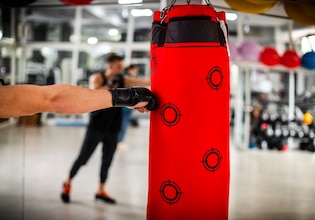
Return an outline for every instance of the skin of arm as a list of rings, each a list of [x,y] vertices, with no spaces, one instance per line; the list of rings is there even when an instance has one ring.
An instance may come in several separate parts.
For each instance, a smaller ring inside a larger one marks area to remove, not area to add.
[[[134,78],[127,76],[124,77],[125,83],[125,85],[129,87],[130,86],[150,86],[151,82],[150,84],[150,78]]]
[[[5,86],[0,85],[0,117],[4,118],[35,114],[39,112],[52,112],[62,114],[78,114],[92,111],[105,108],[112,107],[112,97],[110,92],[106,90],[93,90],[69,85],[57,84],[59,85],[43,86],[27,85]]]

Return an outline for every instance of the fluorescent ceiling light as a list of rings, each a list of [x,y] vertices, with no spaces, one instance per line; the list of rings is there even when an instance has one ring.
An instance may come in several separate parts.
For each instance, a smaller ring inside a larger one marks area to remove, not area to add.
[[[120,32],[116,29],[109,29],[108,31],[108,35],[111,36],[117,36],[119,33]]]
[[[90,44],[94,44],[98,43],[98,39],[95,37],[90,37],[87,39],[87,43]]]
[[[238,17],[236,13],[226,13],[226,19],[230,21],[235,21],[237,18]]]
[[[118,3],[121,4],[138,4],[143,2],[143,0],[118,0]]]
[[[131,11],[131,15],[135,17],[146,16],[151,16],[153,15],[153,11],[150,9],[132,9]]]

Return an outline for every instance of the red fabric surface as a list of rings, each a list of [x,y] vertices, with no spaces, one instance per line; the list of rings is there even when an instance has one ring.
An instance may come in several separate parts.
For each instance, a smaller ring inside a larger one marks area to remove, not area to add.
[[[229,99],[230,95],[229,64],[226,45],[222,46],[218,43],[187,42],[183,43],[166,44],[159,47],[155,43],[151,49],[151,73],[152,91],[158,96],[159,106],[158,110],[151,113],[149,163],[149,187],[147,213],[147,220],[186,220],[190,219],[207,220],[211,219],[220,220],[228,219],[229,177]],[[214,8],[207,6],[186,5],[184,6],[174,6],[168,14],[167,19],[174,17],[197,16],[203,15],[211,16],[211,20],[216,21]],[[159,12],[155,12],[154,19],[160,21]],[[224,18],[221,12],[220,18]]]

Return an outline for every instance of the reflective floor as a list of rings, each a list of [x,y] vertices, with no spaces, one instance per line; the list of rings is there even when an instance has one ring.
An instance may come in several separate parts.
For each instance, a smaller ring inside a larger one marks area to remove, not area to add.
[[[0,130],[0,220],[16,220],[20,219],[31,220],[88,220],[138,220],[145,219],[146,210],[147,190],[148,120],[140,120],[140,128],[130,128],[127,132],[125,142],[129,144],[129,148],[119,148],[110,171],[110,175],[107,187],[110,194],[119,201],[117,205],[109,205],[94,201],[94,194],[97,188],[101,150],[100,146],[85,167],[80,170],[73,183],[72,198],[72,204],[64,205],[59,199],[62,182],[66,178],[71,165],[78,153],[85,130],[85,127],[62,127],[44,126],[39,128],[10,126]],[[295,219],[308,220],[315,219],[315,154],[307,152],[291,151],[285,153],[274,151],[237,151],[231,146],[231,175],[230,220],[245,220],[282,219],[291,220]]]

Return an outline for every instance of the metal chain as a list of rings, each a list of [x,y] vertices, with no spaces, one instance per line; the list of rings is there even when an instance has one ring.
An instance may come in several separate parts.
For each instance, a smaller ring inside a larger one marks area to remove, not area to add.
[[[160,16],[161,20],[161,24],[163,23],[167,16],[168,11],[171,10],[172,7],[174,7],[174,5],[176,2],[176,0],[172,0],[172,2],[167,6],[161,10]]]
[[[167,17],[167,15],[168,11],[172,9],[174,6],[176,2],[176,0],[172,0],[172,2],[167,6],[161,10],[160,16],[161,20],[161,25],[164,22]],[[212,4],[210,0],[205,0],[205,1],[208,6],[212,6]],[[191,0],[186,0],[188,5],[190,4]]]
[[[206,0],[206,2],[208,6],[212,6],[212,4],[210,0]]]

